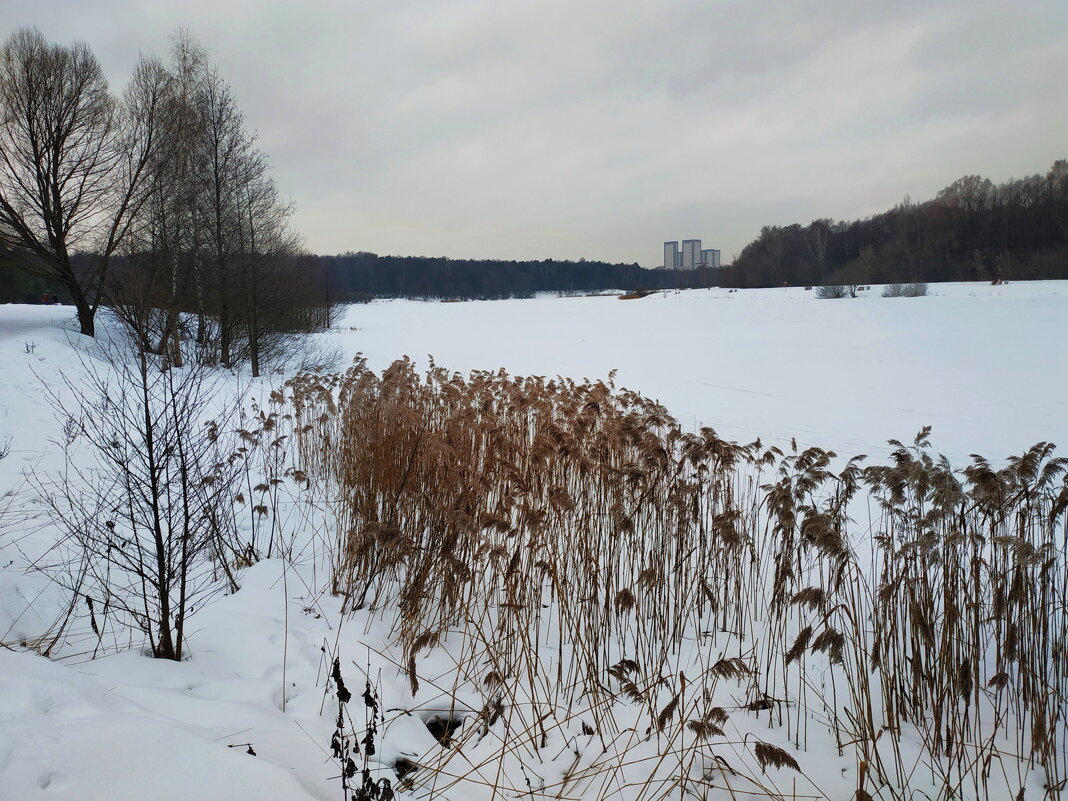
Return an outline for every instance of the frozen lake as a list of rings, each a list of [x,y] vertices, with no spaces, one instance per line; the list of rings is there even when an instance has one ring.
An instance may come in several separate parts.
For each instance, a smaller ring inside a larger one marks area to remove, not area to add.
[[[958,464],[974,452],[999,460],[1043,440],[1068,445],[1068,282],[1049,281],[993,286],[978,283],[932,284],[927,298],[881,298],[877,285],[855,299],[820,300],[804,289],[727,291],[718,289],[666,293],[626,302],[610,296],[451,303],[388,300],[350,307],[332,341],[348,355],[361,350],[376,369],[406,354],[423,365],[430,354],[438,364],[456,370],[507,368],[512,374],[603,378],[617,368],[617,383],[662,401],[686,428],[708,425],[727,438],[746,442],[756,437],[781,446],[796,437],[799,445],[819,445],[844,455],[889,453],[886,439],[910,440],[925,424],[933,426],[932,444]]]

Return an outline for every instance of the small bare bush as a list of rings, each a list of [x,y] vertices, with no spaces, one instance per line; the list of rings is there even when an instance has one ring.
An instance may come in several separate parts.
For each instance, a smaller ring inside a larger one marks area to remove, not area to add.
[[[64,379],[74,403],[54,399],[58,415],[66,422],[68,467],[62,475],[42,481],[37,488],[73,547],[72,563],[55,571],[74,593],[85,598],[98,644],[103,642],[106,627],[130,625],[144,633],[152,653],[159,658],[182,660],[189,616],[208,596],[222,588],[212,563],[226,572],[233,558],[231,506],[239,473],[233,454],[238,445],[233,431],[213,419],[235,417],[235,410],[212,405],[219,393],[218,376],[195,361],[183,369],[160,370],[159,360],[135,345],[133,338],[113,343],[103,364],[84,358],[84,380]],[[84,449],[84,457],[72,454]]]
[[[928,287],[926,283],[919,283],[897,284],[890,284],[885,286],[882,292],[882,297],[890,298],[893,297],[915,297],[926,296],[928,291]]]
[[[819,299],[835,299],[847,297],[849,294],[848,288],[843,285],[825,285],[816,288],[816,297]]]

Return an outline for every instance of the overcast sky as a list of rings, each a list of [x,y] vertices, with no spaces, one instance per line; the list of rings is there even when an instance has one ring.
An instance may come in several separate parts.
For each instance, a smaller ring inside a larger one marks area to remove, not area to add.
[[[0,33],[35,24],[51,41],[88,41],[118,91],[140,52],[165,55],[171,34],[183,25],[211,51],[273,162],[280,187],[297,204],[296,222],[311,251],[498,258],[604,259],[660,266],[665,239],[699,238],[729,260],[767,224],[807,223],[816,217],[853,218],[881,211],[907,196],[923,201],[960,175],[978,173],[997,181],[1047,170],[1054,159],[1068,157],[1068,4],[1066,0],[871,2],[852,0],[790,0],[785,2],[518,0],[276,2],[269,0],[96,1],[0,0]]]

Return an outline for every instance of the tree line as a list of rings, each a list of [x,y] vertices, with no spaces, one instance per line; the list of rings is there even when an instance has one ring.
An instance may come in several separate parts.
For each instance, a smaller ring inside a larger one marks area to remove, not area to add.
[[[258,148],[231,89],[202,46],[184,31],[175,35],[167,60],[142,55],[121,95],[113,94],[97,60],[86,44],[52,45],[37,29],[21,29],[0,46],[0,271],[18,270],[37,277],[36,283],[5,276],[9,292],[41,285],[61,288],[63,299],[75,305],[81,333],[93,337],[100,306],[112,307],[145,351],[182,364],[182,340],[195,340],[199,356],[228,367],[247,360],[257,375],[291,331],[311,329],[329,322],[324,281],[306,278],[320,269],[315,259],[302,254],[300,237],[290,224],[293,208],[281,198],[265,154]]]
[[[720,270],[716,280],[720,286],[747,287],[925,282],[1012,279],[1068,279],[1068,160],[1057,160],[1047,172],[996,184],[978,175],[963,176],[939,192],[934,199],[917,204],[907,199],[885,212],[863,220],[837,222],[819,218],[808,225],[766,226],[732,263]]]
[[[359,300],[374,296],[422,298],[490,299],[531,297],[536,292],[575,294],[607,289],[657,289],[679,286],[681,271],[647,270],[636,264],[560,260],[520,261],[454,259],[441,257],[381,256],[366,252],[318,257],[334,299],[342,301]]]

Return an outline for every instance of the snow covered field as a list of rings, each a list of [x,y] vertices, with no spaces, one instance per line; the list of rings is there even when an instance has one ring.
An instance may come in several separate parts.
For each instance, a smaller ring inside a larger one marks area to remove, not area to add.
[[[0,447],[8,451],[0,466],[0,682],[0,801],[39,799],[340,799],[339,767],[328,752],[338,706],[327,686],[331,654],[337,652],[359,710],[349,712],[362,725],[364,673],[380,690],[385,715],[373,765],[381,776],[401,757],[427,765],[441,749],[422,722],[453,707],[450,651],[434,652],[418,670],[423,683],[414,700],[391,639],[392,618],[364,610],[344,619],[312,559],[267,559],[242,571],[240,592],[221,597],[191,618],[190,657],[180,664],[146,659],[135,650],[108,651],[97,659],[83,604],[76,601],[77,619],[46,661],[21,644],[38,642],[63,615],[68,599],[36,568],[47,567],[58,530],[41,516],[27,481],[62,471],[62,427],[46,397],[48,389],[63,394],[62,374],[79,381],[79,349],[92,358],[95,346],[77,338],[69,308],[0,306]],[[855,299],[819,300],[804,289],[665,293],[630,301],[599,297],[455,303],[384,301],[350,307],[333,331],[315,336],[324,348],[340,352],[342,369],[360,351],[377,371],[404,355],[456,371],[506,369],[512,374],[601,379],[617,369],[616,384],[660,401],[689,430],[711,425],[723,439],[825,447],[846,458],[861,453],[885,460],[890,437],[908,442],[923,426],[933,426],[932,446],[959,467],[975,452],[999,462],[1042,440],[1068,447],[1068,282],[1033,282],[994,287],[983,284],[931,285],[928,298],[880,298],[878,286]],[[579,764],[596,773],[592,743],[578,747],[563,724],[551,748],[526,760],[538,774],[496,775],[483,744],[443,767],[440,780],[411,790],[417,798],[567,798],[567,772]],[[772,767],[762,786],[738,784],[739,798],[849,798],[857,780],[849,759],[838,759],[831,736],[814,732],[807,753],[796,753],[806,778]],[[738,766],[747,736],[790,745],[768,718],[738,727],[724,758]],[[624,749],[633,764],[629,778],[661,769],[651,745]],[[287,376],[255,380],[235,374],[231,385],[262,399]],[[591,779],[583,797],[656,798],[628,787],[600,785]],[[307,547],[307,533],[288,517],[286,536],[299,556]],[[1041,778],[1029,778],[1026,798],[1042,798]],[[513,788],[534,787],[529,793],[493,791],[495,781]],[[472,777],[452,785],[465,758]],[[708,790],[710,799],[731,798],[727,792]]]
[[[430,353],[439,365],[455,370],[507,368],[512,374],[601,378],[618,368],[617,383],[663,402],[685,426],[711,426],[724,438],[745,442],[757,437],[776,444],[820,445],[847,457],[859,454],[886,455],[888,438],[908,440],[923,426],[931,424],[933,448],[958,461],[975,452],[997,460],[1044,440],[1068,443],[1068,282],[1020,282],[1001,286],[980,283],[932,284],[927,298],[881,298],[878,285],[855,299],[817,300],[812,292],[797,288],[778,290],[691,290],[626,301],[600,297],[461,303],[386,301],[352,307],[334,336],[343,353],[362,351],[378,369],[404,354],[423,364]]]

